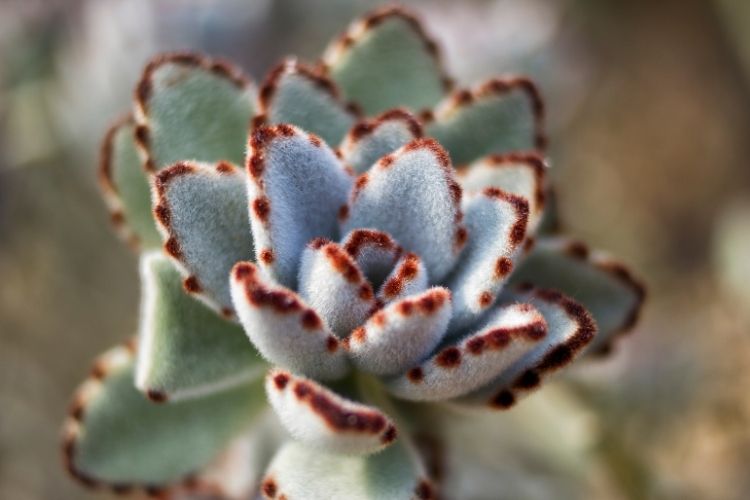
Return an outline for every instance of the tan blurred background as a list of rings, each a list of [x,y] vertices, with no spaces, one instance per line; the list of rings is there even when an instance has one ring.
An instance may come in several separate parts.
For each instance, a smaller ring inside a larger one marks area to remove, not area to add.
[[[570,232],[621,257],[636,268],[649,284],[650,296],[641,324],[610,359],[579,368],[562,383],[592,418],[588,465],[573,479],[560,472],[537,498],[549,498],[555,483],[576,482],[574,498],[742,499],[750,497],[750,165],[750,3],[742,0],[561,0],[442,1],[406,2],[421,12],[429,30],[442,42],[449,68],[463,84],[502,72],[526,72],[535,77],[547,96],[552,158],[565,225]],[[161,0],[3,0],[0,9],[0,499],[90,498],[61,470],[57,440],[70,393],[86,372],[92,356],[136,331],[138,295],[136,257],[113,235],[95,181],[96,150],[106,124],[127,106],[141,66],[150,55],[167,49],[192,48],[234,59],[258,80],[278,58],[291,52],[312,60],[351,18],[379,2],[336,0]],[[531,469],[517,481],[535,481]]]

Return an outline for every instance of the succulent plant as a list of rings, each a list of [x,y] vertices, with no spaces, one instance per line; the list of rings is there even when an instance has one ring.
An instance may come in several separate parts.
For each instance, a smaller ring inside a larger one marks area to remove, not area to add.
[[[552,374],[582,354],[605,352],[616,336],[634,326],[644,295],[643,287],[622,265],[574,240],[542,235],[545,201],[549,194],[541,95],[526,78],[496,78],[469,90],[456,90],[442,68],[436,46],[411,13],[389,7],[364,16],[330,46],[319,63],[310,67],[290,58],[273,70],[259,88],[228,63],[192,54],[166,54],[149,62],[135,91],[135,110],[113,126],[104,139],[100,175],[111,217],[120,234],[141,252],[142,304],[137,338],[102,355],[76,394],[64,430],[64,455],[69,471],[84,484],[153,494],[285,498],[433,498],[439,489],[415,443],[414,433],[433,432],[435,440],[451,429],[430,425],[436,412],[489,412],[509,409]]]

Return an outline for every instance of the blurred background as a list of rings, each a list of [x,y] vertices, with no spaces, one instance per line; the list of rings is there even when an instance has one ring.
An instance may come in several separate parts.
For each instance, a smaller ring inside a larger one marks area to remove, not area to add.
[[[750,3],[742,0],[512,0],[432,1],[406,3],[420,12],[430,32],[441,42],[449,69],[462,84],[503,72],[529,73],[546,94],[552,159],[564,225],[571,233],[624,259],[646,279],[650,294],[639,328],[607,359],[587,363],[554,383],[549,396],[536,395],[529,400],[531,410],[548,403],[545,424],[534,424],[528,410],[514,419],[532,430],[508,444],[508,495],[515,498],[747,499],[750,484],[750,165]],[[380,3],[360,0],[3,0],[0,4],[0,499],[100,498],[68,480],[59,462],[58,435],[69,397],[96,354],[136,331],[139,289],[135,255],[115,237],[98,191],[95,172],[99,142],[108,123],[129,105],[132,88],[146,59],[159,51],[189,48],[231,58],[258,81],[275,61],[291,52],[312,61],[351,18]]]

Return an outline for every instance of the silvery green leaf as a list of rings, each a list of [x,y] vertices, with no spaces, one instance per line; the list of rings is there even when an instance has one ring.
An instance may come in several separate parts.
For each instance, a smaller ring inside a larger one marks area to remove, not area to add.
[[[369,454],[379,451],[388,446],[396,439],[397,433],[396,428],[391,419],[377,408],[347,399],[313,381],[281,369],[275,369],[270,371],[266,378],[266,389],[269,401],[283,425],[294,438],[319,451],[349,454]]]
[[[358,228],[371,228],[387,232],[406,250],[418,254],[423,261],[432,282],[440,282],[454,265],[466,240],[466,231],[461,222],[461,188],[455,180],[449,157],[443,148],[433,139],[416,139],[392,154],[381,158],[372,169],[358,177],[350,199],[348,213],[343,225],[345,232]]]
[[[164,247],[185,277],[184,287],[187,292],[194,295],[210,307],[227,317],[234,317],[228,282],[229,272],[236,262],[250,259],[253,254],[253,244],[247,212],[247,202],[244,177],[240,169],[228,163],[220,162],[214,165],[191,162],[181,162],[159,172],[154,180],[154,213],[165,241]]]
[[[257,354],[240,326],[220,317],[207,307],[184,292],[182,278],[171,261],[160,252],[150,252],[141,257],[142,302],[136,370],[136,386],[150,398],[158,402],[199,397],[235,386],[256,378],[265,370],[266,364]]]
[[[495,308],[476,331],[458,341],[446,345],[430,358],[414,367],[404,374],[386,381],[386,388],[397,397],[417,401],[436,401],[463,395],[491,381],[537,345],[547,335],[547,324],[541,313],[530,304],[518,303]]]
[[[291,499],[302,498],[338,500],[381,500],[414,499],[431,500],[435,498],[435,489],[427,478],[424,466],[415,451],[400,440],[381,452],[367,456],[351,456],[322,452],[303,443],[290,442],[281,448],[270,464],[261,488],[265,498],[272,499],[287,498]]]
[[[385,304],[410,296],[419,294],[428,288],[429,281],[426,269],[421,259],[415,254],[411,253],[407,253],[398,261],[390,275],[384,281],[378,292],[378,298]]]
[[[338,339],[327,327],[316,311],[312,309],[294,292],[280,285],[274,284],[263,275],[260,269],[250,262],[241,262],[234,267],[231,274],[231,293],[237,313],[247,335],[263,356],[271,362],[298,373],[319,379],[336,379],[345,375],[349,367],[345,352]]]
[[[276,280],[286,286],[294,288],[297,283],[301,255],[308,242],[317,237],[323,237],[336,241],[339,237],[338,215],[346,204],[347,196],[353,181],[329,146],[316,137],[290,125],[282,124],[272,127],[260,127],[252,134],[248,159],[248,196],[250,200],[252,229],[259,265]]]
[[[383,376],[400,374],[429,355],[442,339],[446,331],[451,313],[450,291],[444,288],[434,287],[418,295],[404,298],[391,303],[376,313],[363,325],[352,332],[346,343],[352,362],[360,369],[374,374]]]
[[[435,138],[448,150],[455,165],[465,165],[487,155],[545,148],[545,139],[543,131],[543,106],[541,97],[535,85],[528,79],[519,77],[506,79],[492,79],[471,90],[457,91],[437,106],[430,122],[425,125],[426,134]]]
[[[451,332],[461,331],[472,323],[494,303],[500,291],[512,272],[517,258],[521,253],[527,233],[528,211],[528,203],[525,199],[493,187],[484,190],[464,200],[463,205],[466,226],[470,235],[467,246],[448,280],[449,286],[453,293],[453,303],[454,311],[450,327]]]
[[[544,212],[547,187],[546,182],[547,166],[542,157],[535,153],[511,153],[502,155],[492,155],[481,159],[473,163],[466,169],[462,171],[458,179],[463,189],[469,193],[480,191],[488,187],[494,187],[522,197],[527,200],[529,207],[529,233],[533,234],[541,221]]]
[[[133,386],[134,370],[134,345],[111,349],[97,360],[89,377],[77,390],[64,428],[63,450],[68,470],[80,481],[91,486],[106,485],[117,491],[142,488],[151,493],[161,493],[165,488],[185,480],[192,474],[208,464],[236,437],[247,429],[264,406],[263,386],[257,381],[199,399],[159,405],[149,400]]]
[[[319,136],[330,145],[338,144],[355,121],[357,114],[340,99],[339,92],[334,83],[314,69],[305,66],[293,59],[288,59],[273,69],[259,91],[258,115],[254,121],[255,125],[289,123]]]
[[[392,109],[371,120],[364,120],[356,124],[349,132],[340,146],[339,150],[345,163],[354,169],[357,175],[367,171],[378,159],[400,148],[415,139],[421,138],[423,133],[421,124],[409,113],[402,109]]]
[[[102,145],[99,170],[99,179],[105,201],[109,209],[111,219],[119,235],[136,248],[145,249],[158,247],[162,243],[151,212],[151,191],[147,172],[143,168],[135,145],[134,132],[135,127],[132,116],[128,115],[117,122],[107,131]]]
[[[546,238],[538,240],[534,247],[521,263],[511,279],[515,283],[529,282],[541,287],[557,289],[571,296],[589,310],[596,321],[599,332],[589,347],[590,351],[606,350],[614,337],[631,329],[637,321],[645,295],[645,287],[624,265],[601,252],[590,250],[584,243],[564,238]]]
[[[475,391],[455,400],[460,404],[477,405],[503,410],[511,407],[523,397],[539,387],[545,378],[573,361],[595,337],[597,329],[593,319],[583,306],[558,291],[524,286],[519,289],[504,292],[500,303],[511,302],[530,303],[543,315],[547,325],[547,335],[530,350],[493,380]]]
[[[222,60],[210,59],[191,53],[177,53],[158,56],[148,63],[136,88],[136,138],[146,157],[145,168],[154,172],[180,161],[189,160],[205,162],[229,161],[239,165],[243,162],[247,133],[254,106],[254,88],[241,71]]]
[[[442,68],[436,44],[425,32],[418,20],[410,13],[399,7],[387,7],[371,13],[352,24],[346,33],[333,42],[324,53],[323,62],[331,78],[339,85],[347,99],[353,100],[362,106],[367,115],[373,115],[397,106],[405,106],[416,111],[434,106],[444,94],[450,83]]]
[[[359,267],[373,286],[379,287],[391,272],[402,253],[402,249],[388,233],[370,229],[355,229],[347,234],[341,243],[345,250],[352,256]]]
[[[328,328],[340,338],[344,338],[367,318],[376,306],[373,289],[351,256],[339,245],[324,239],[316,239],[309,244],[303,253],[300,274],[298,292],[305,301],[322,316]]]

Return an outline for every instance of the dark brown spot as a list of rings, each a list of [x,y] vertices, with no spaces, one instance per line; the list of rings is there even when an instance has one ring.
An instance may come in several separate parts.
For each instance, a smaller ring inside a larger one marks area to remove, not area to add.
[[[458,366],[461,362],[461,353],[459,349],[455,347],[448,347],[443,350],[439,353],[435,359],[436,363],[440,366],[444,368],[453,368]]]
[[[367,184],[369,180],[367,173],[364,173],[357,177],[352,194],[352,198],[356,199]]]
[[[587,246],[581,242],[573,241],[568,244],[566,248],[566,253],[572,257],[577,259],[584,260],[589,257],[589,250]]]
[[[263,249],[260,253],[259,257],[260,261],[267,265],[271,265],[274,262],[275,258],[273,251],[270,249]]]
[[[315,311],[311,309],[307,309],[302,315],[301,320],[303,327],[307,329],[314,330],[321,329],[323,325],[322,321],[318,315]]]
[[[366,334],[367,336],[366,330],[364,327],[360,326],[361,327],[358,327],[352,331],[351,338],[360,343],[363,343],[366,339]]]
[[[154,208],[154,216],[165,228],[169,229],[171,226],[171,212],[169,208],[163,203],[158,203]]]
[[[274,376],[273,379],[274,384],[279,391],[284,390],[287,385],[289,381],[289,376],[285,373],[279,373]]]
[[[336,244],[332,243],[327,245],[323,249],[323,251],[335,270],[342,274],[347,281],[351,283],[360,283],[363,281],[363,277],[360,271],[352,260],[350,255]]]
[[[322,142],[321,138],[313,134],[309,134],[309,139],[313,146],[318,147],[322,147]]]
[[[504,278],[511,273],[513,268],[513,264],[512,260],[506,257],[501,257],[496,261],[495,270],[495,277],[498,279]]]
[[[436,498],[434,490],[431,484],[425,480],[421,480],[415,490],[416,499],[417,498],[420,500],[432,500]]]
[[[308,246],[312,249],[317,250],[328,244],[332,243],[329,239],[321,237],[317,237],[319,238],[315,238],[308,243]]]
[[[236,279],[241,280],[248,277],[254,276],[255,272],[253,265],[247,262],[240,262],[235,265],[233,271],[234,275]]]
[[[196,276],[191,275],[185,279],[183,283],[183,287],[186,292],[196,294],[194,293],[199,293],[203,290]]]
[[[464,226],[460,226],[456,231],[454,239],[454,246],[457,251],[463,248],[468,240],[468,231]]]
[[[369,283],[365,283],[360,286],[358,291],[358,295],[362,300],[366,301],[370,301],[373,299],[374,295],[372,288]]]
[[[413,383],[419,383],[423,380],[424,376],[423,371],[421,367],[416,367],[411,369],[407,373],[407,378]]]
[[[287,124],[280,124],[276,125],[276,131],[277,131],[279,135],[286,137],[292,137],[295,135],[295,131],[293,127],[291,125]]]
[[[230,174],[234,173],[234,167],[230,164],[228,162],[224,162],[222,161],[217,164],[215,168],[218,173],[223,174]]]
[[[327,351],[332,352],[330,353],[336,352],[339,346],[339,340],[336,338],[332,336],[328,336],[326,340],[326,347]]]
[[[470,91],[466,90],[460,90],[455,92],[452,98],[453,101],[456,106],[464,106],[469,104],[473,102],[474,97]]]
[[[375,325],[380,327],[384,327],[387,321],[387,317],[385,313],[383,311],[379,311],[372,316],[372,321]]]
[[[401,315],[405,316],[409,316],[413,313],[415,308],[414,303],[410,300],[405,300],[397,304],[397,310]]]
[[[527,390],[532,389],[540,385],[541,381],[539,374],[535,371],[530,369],[525,371],[513,384],[514,389],[515,388]]]
[[[148,389],[146,394],[148,398],[152,401],[156,403],[162,403],[166,402],[168,398],[166,393],[162,391],[154,389]]]
[[[234,315],[233,310],[227,307],[222,307],[220,311],[221,315],[225,318],[232,318]]]
[[[428,150],[436,159],[441,167],[448,170],[452,169],[451,164],[450,157],[447,151],[433,138],[418,138],[404,146],[404,151],[414,151],[422,149]]]
[[[263,155],[257,152],[254,152],[249,159],[247,164],[247,168],[249,173],[252,177],[256,179],[260,178],[263,172],[264,168],[264,160]]]
[[[266,196],[262,196],[253,200],[252,207],[254,213],[259,220],[265,223],[268,219],[270,212],[270,201]]]
[[[176,238],[170,236],[164,245],[164,249],[167,254],[177,259],[182,259],[182,254],[181,247],[179,243]]]
[[[392,165],[394,163],[395,159],[393,155],[385,155],[378,162],[381,168],[386,169]]]
[[[272,478],[266,478],[262,483],[261,489],[262,489],[264,495],[272,499],[276,496],[278,490],[277,486],[275,482]]]
[[[373,247],[395,253],[400,252],[397,246],[390,236],[385,233],[379,231],[363,229],[358,229],[351,233],[344,245],[344,250],[353,257],[356,258],[365,247]]]
[[[409,282],[414,280],[418,274],[420,261],[419,257],[413,253],[409,253],[404,258],[395,275],[385,282],[383,286],[383,294],[386,298],[391,299],[401,294],[405,285]]]
[[[479,296],[478,302],[479,302],[480,307],[485,308],[491,305],[494,299],[494,298],[493,294],[489,291],[483,291]]]
[[[389,425],[386,429],[381,438],[381,442],[384,444],[388,444],[393,442],[397,436],[397,430],[395,426]]]
[[[495,407],[499,409],[505,409],[509,408],[515,404],[515,397],[511,391],[505,390],[501,390],[492,398],[490,404]]]
[[[346,409],[339,403],[307,382],[297,381],[294,385],[294,392],[299,401],[308,404],[314,412],[318,414],[331,428],[337,431],[352,431],[373,434],[379,434],[386,428],[387,422],[382,414],[372,411]]]

